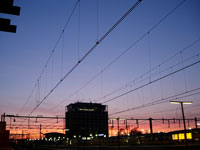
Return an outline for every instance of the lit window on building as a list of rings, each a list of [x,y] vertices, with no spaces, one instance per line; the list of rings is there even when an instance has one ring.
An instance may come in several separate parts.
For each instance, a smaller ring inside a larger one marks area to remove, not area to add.
[[[179,136],[179,140],[181,140],[185,139],[184,133],[180,133]]]
[[[192,133],[187,133],[186,135],[187,139],[192,139]]]
[[[172,140],[178,140],[178,134],[173,134],[172,136]]]

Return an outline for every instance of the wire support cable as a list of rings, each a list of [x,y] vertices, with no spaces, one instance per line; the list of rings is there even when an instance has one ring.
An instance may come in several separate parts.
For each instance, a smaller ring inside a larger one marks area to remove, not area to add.
[[[153,26],[146,32],[137,40],[132,44],[124,51],[118,56],[115,58],[100,71],[96,74],[89,80],[84,84],[77,90],[73,93],[69,95],[69,96],[54,107],[51,109],[54,109],[64,102],[66,101],[73,96],[79,92],[93,81],[101,74],[111,66],[119,59],[124,55],[130,50],[145,37],[151,32],[159,25],[169,16],[179,7],[185,2],[185,0],[180,3],[174,8],[169,12],[162,18]],[[169,58],[161,63],[160,65],[164,64],[173,58],[181,52],[177,53],[173,56],[170,58]],[[197,40],[182,50],[183,52],[186,48],[187,49],[196,43],[199,42],[200,39]],[[155,67],[153,68],[144,74],[148,74],[151,70],[152,71],[158,67]],[[98,98],[97,101],[99,100]]]
[[[176,111],[177,109],[178,108],[174,109],[170,109],[161,111],[157,111],[149,113],[147,114],[153,114],[160,113],[158,114],[162,113]],[[197,105],[189,107],[183,108],[185,109],[183,110],[188,109],[195,107],[199,107],[200,105],[195,104]]]
[[[146,80],[146,79],[139,81],[137,80],[141,80],[140,79],[154,70],[155,70],[161,66],[168,62],[174,58],[178,55],[187,50],[192,46],[199,42],[200,40],[200,38],[191,43],[187,46],[172,56],[168,58],[162,62],[158,65],[152,68],[146,72],[141,75],[137,77],[133,80],[128,83],[127,83],[124,85],[103,96],[96,99],[95,102],[96,102],[105,98],[115,93],[128,87],[128,86],[132,86],[134,84],[139,83],[145,80]],[[188,59],[188,60],[191,59],[197,56],[198,58],[199,54],[196,54],[196,55]],[[170,70],[171,68],[176,66],[180,64],[180,63],[175,64],[177,65],[172,66],[171,65]],[[151,77],[156,75],[162,72],[160,71],[159,73],[152,75],[151,76]],[[183,60],[186,61],[187,61],[187,60]],[[166,70],[168,70],[167,68]],[[148,78],[149,80],[149,77]],[[139,82],[136,82],[137,81]]]
[[[28,116],[29,116],[43,103],[56,88],[71,74],[76,67],[77,69],[77,67],[97,46],[99,44],[116,28],[132,11],[138,6],[141,1],[142,0],[138,0],[122,17],[104,34],[100,39],[100,40],[95,43],[87,52],[84,56],[82,56],[78,62],[61,78],[57,83],[47,94],[38,104],[29,114]]]
[[[129,85],[131,87],[132,86],[140,83],[145,81],[149,79],[149,77],[148,77],[144,78],[144,79],[137,82],[136,81],[131,84],[133,82],[130,82],[123,87],[119,88],[116,90],[115,90],[108,94],[98,99],[99,100],[107,97],[119,91],[128,87]],[[159,73],[152,74],[151,77],[153,77],[159,74],[167,71],[170,70],[175,67],[181,64],[180,62],[163,70],[158,72]],[[184,62],[190,61],[191,60],[196,57],[198,57],[200,53],[197,54],[183,61]]]
[[[133,92],[149,85],[163,79],[179,72],[186,69],[191,67],[199,63],[200,63],[200,60],[197,61],[186,66],[179,69],[168,74],[154,80],[152,80],[152,81],[142,85],[138,87],[128,91],[117,96],[113,98],[107,100],[103,102],[103,104],[106,103],[110,102],[123,96]]]
[[[137,84],[150,79],[148,78],[151,77],[151,78],[167,71],[172,69],[173,68],[178,66],[182,64],[182,62],[178,62],[180,63],[177,63],[163,70],[159,70],[161,71],[155,73],[148,77],[144,78],[144,79],[137,82],[136,81],[134,82],[129,82],[127,85],[126,83],[126,87],[130,86],[130,87]],[[187,59],[183,60],[183,62],[187,62],[190,61],[195,58],[199,56],[200,53],[197,54]],[[108,95],[104,96],[104,98],[111,95],[112,94],[117,93],[115,92],[119,91],[118,89],[114,91]],[[121,87],[120,91],[121,89],[122,89]]]
[[[200,88],[195,88],[197,89],[193,89],[189,91],[181,93],[171,96],[164,98],[148,103],[134,107],[124,110],[120,111],[110,114],[109,115],[109,116],[118,114],[134,110],[143,108],[148,107],[155,105],[156,105],[167,102],[173,100],[175,100],[188,97],[200,94],[200,92],[193,93],[191,92],[194,92],[200,90]],[[187,94],[189,95],[185,95],[183,94]],[[190,93],[192,93],[192,94],[188,94]],[[180,96],[183,95],[185,96]]]
[[[78,4],[80,1],[81,0],[76,0],[78,1],[74,4],[76,5],[74,6],[72,11],[64,26],[64,27],[61,32],[57,40],[56,41],[56,42],[51,52],[50,51],[50,55],[49,55],[43,68],[39,75],[39,77],[38,77],[34,86],[32,90],[31,91],[31,92],[28,97],[23,106],[17,114],[21,113],[25,106],[27,104],[31,97],[34,91],[37,86],[39,80],[41,79],[42,75],[47,67],[51,58],[52,57],[59,42],[61,38],[64,34],[64,32],[70,21],[73,15],[75,10],[78,5]]]

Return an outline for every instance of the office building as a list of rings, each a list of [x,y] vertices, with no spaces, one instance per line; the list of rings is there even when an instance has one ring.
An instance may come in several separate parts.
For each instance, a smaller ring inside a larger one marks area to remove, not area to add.
[[[70,104],[67,106],[66,107],[66,136],[70,138],[74,138],[85,139],[85,140],[93,138],[102,137],[107,137],[108,135],[108,113],[107,106],[99,103],[89,103],[75,102],[77,103]]]

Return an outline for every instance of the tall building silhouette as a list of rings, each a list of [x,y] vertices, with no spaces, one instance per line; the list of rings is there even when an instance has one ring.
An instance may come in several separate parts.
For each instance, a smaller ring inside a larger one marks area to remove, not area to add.
[[[99,103],[86,103],[78,102],[76,103],[70,104],[67,106],[66,107],[66,133],[67,137],[71,138],[88,139],[89,139],[101,136],[107,137],[108,135],[108,114],[107,105],[103,105]]]

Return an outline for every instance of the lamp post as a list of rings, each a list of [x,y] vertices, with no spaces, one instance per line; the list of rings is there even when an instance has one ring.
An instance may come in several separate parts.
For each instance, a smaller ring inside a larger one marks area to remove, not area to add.
[[[188,145],[186,133],[186,128],[185,117],[184,113],[183,104],[192,104],[192,101],[170,101],[171,104],[181,104],[182,113],[184,126],[184,133],[186,145]]]

